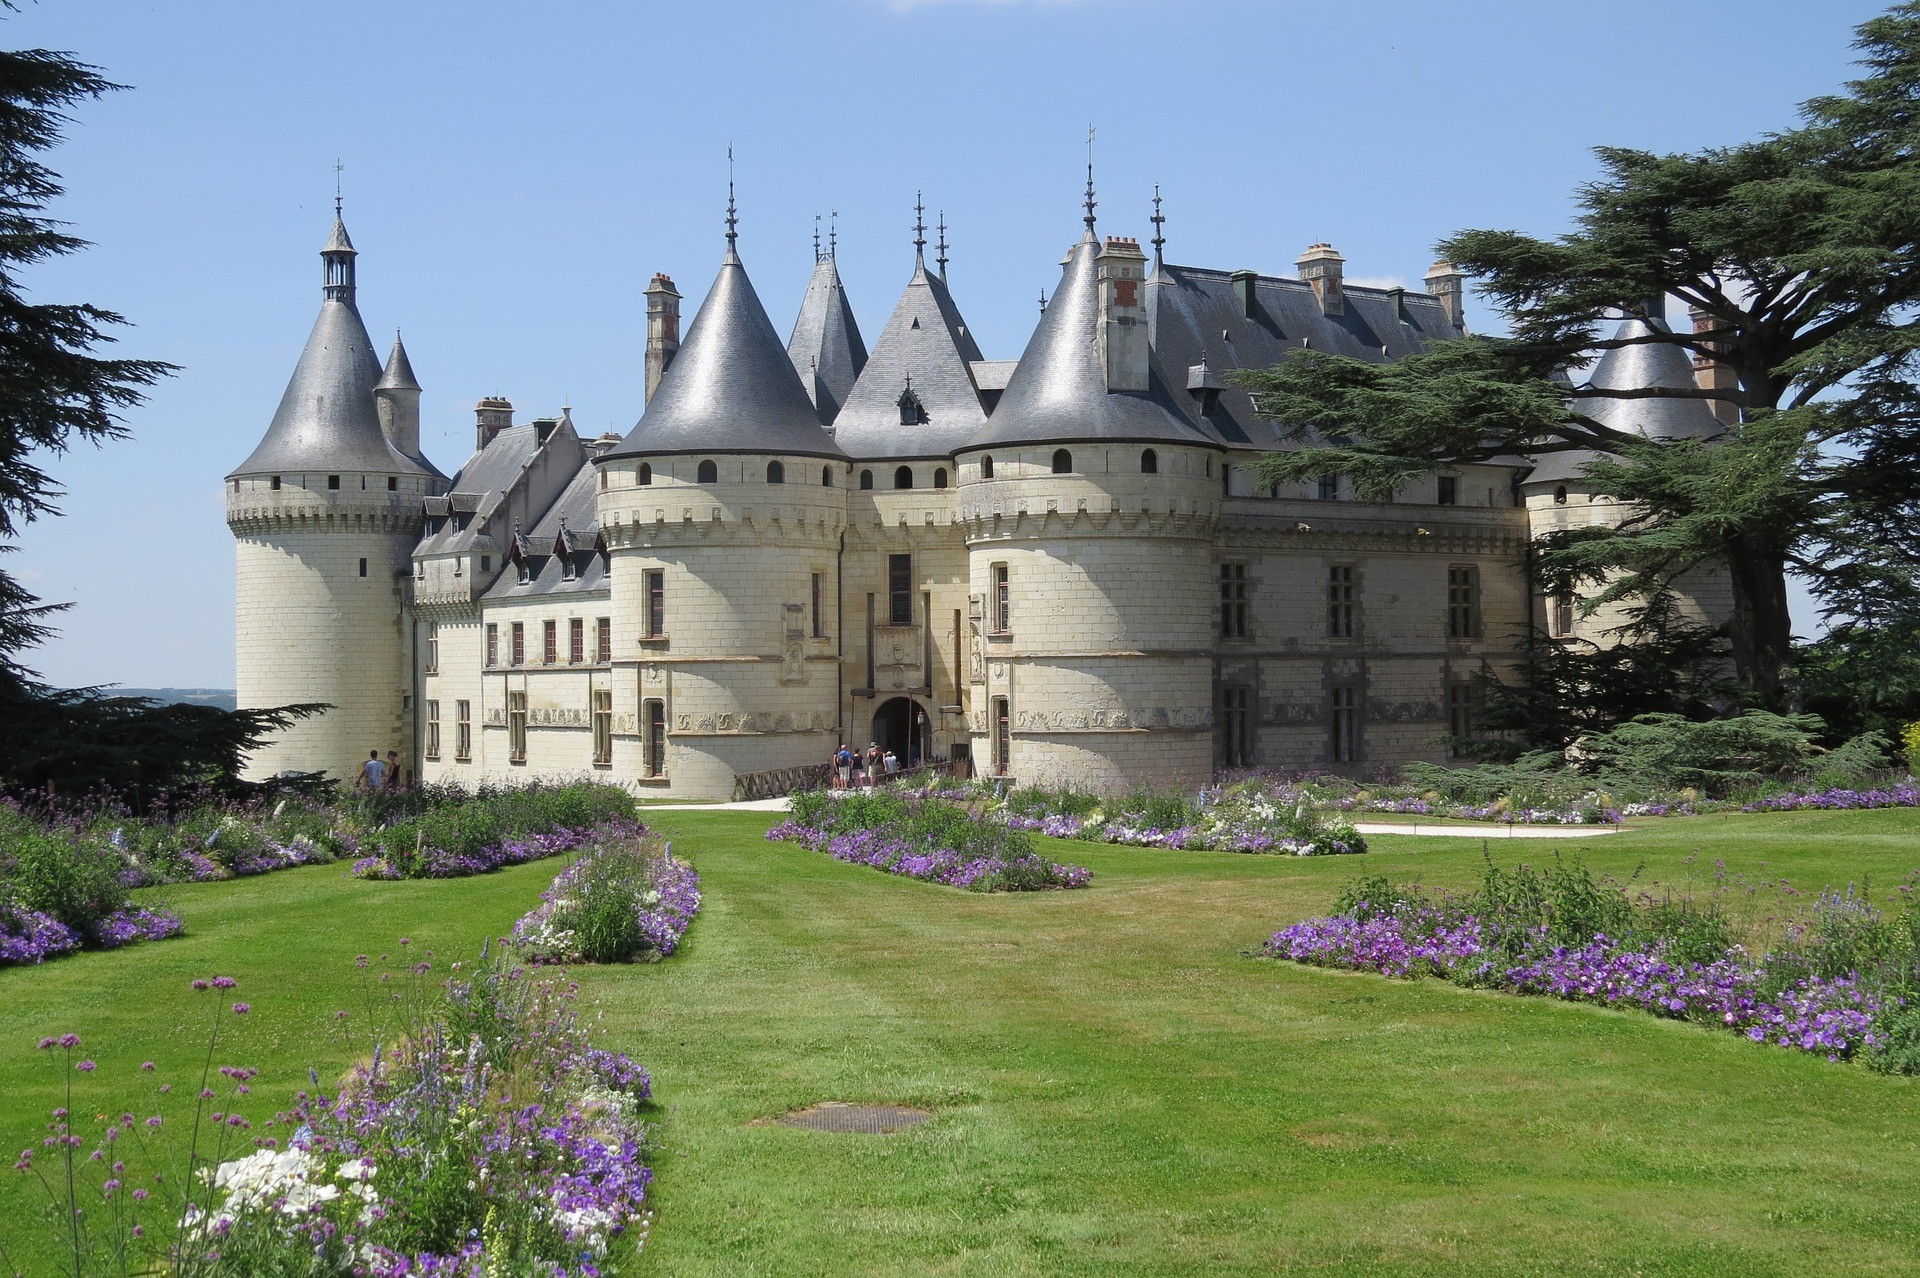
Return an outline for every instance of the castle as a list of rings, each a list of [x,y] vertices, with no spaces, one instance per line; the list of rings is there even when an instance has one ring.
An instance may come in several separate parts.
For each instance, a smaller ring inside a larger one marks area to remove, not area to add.
[[[1513,663],[1531,626],[1557,637],[1600,637],[1615,618],[1540,595],[1526,571],[1528,540],[1552,528],[1621,517],[1569,453],[1449,468],[1409,481],[1385,504],[1358,500],[1337,474],[1303,485],[1260,485],[1256,459],[1289,443],[1228,372],[1270,366],[1298,348],[1390,361],[1464,332],[1462,274],[1437,263],[1420,292],[1351,285],[1332,246],[1312,245],[1291,278],[1174,265],[1132,239],[1096,235],[1090,184],[1083,231],[1020,359],[985,359],[947,287],[944,241],[930,270],[921,231],[906,287],[869,352],[829,252],[819,253],[789,341],[782,344],[737,252],[732,206],[720,271],[682,339],[678,290],[661,274],[646,289],[646,409],[627,436],[581,439],[567,413],[517,424],[506,400],[479,401],[474,452],[450,479],[420,451],[420,387],[399,338],[382,365],[356,308],[355,250],[338,215],[324,250],[323,307],[264,439],[226,479],[227,521],[237,540],[238,705],[326,702],[333,708],[278,735],[250,761],[255,777],[299,769],[350,778],[371,749],[400,751],[409,774],[430,781],[602,776],[649,795],[720,798],[874,740],[904,760],[970,760],[974,772],[1090,787],[1197,782],[1222,766],[1359,767],[1445,757],[1448,739],[1474,733],[1476,676]],[[1612,349],[1589,372],[1595,385],[1682,387],[1716,374],[1671,344]],[[1708,437],[1721,427],[1702,400],[1658,398],[1590,403],[1611,425],[1663,436]],[[1725,615],[1727,583],[1701,569],[1686,605],[1701,620]]]

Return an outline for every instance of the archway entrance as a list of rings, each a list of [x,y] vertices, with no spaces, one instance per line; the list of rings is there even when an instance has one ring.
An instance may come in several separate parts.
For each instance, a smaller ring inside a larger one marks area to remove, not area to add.
[[[883,751],[892,750],[903,769],[928,760],[932,750],[932,728],[928,712],[909,697],[896,697],[881,704],[873,715],[871,738]]]

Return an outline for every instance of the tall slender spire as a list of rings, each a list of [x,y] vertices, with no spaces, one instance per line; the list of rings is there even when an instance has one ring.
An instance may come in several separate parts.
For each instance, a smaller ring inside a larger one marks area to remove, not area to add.
[[[947,254],[948,245],[945,238],[946,228],[944,220],[944,209],[939,214],[938,234],[939,238],[936,247],[938,272],[943,283],[946,279],[948,259]]]
[[[837,260],[837,210],[830,210],[829,223],[828,260]]]
[[[1165,240],[1163,232],[1166,219],[1161,211],[1162,203],[1159,184],[1156,182],[1153,200],[1154,212],[1149,221],[1155,226],[1155,233],[1151,240],[1154,251],[1154,262],[1156,271],[1162,266]]]
[[[733,169],[733,150],[729,144],[728,151],[728,184],[729,194],[726,220],[727,231],[725,237],[727,241],[729,255],[736,255],[737,227],[738,220],[736,209],[734,176]]]
[[[1095,130],[1091,123],[1089,127],[1088,146],[1087,183],[1084,203],[1085,211],[1084,221],[1088,237],[1093,237],[1096,222],[1095,211],[1097,204],[1095,197],[1093,156],[1094,152]]]
[[[820,228],[821,216],[817,212],[814,216],[813,239],[813,248],[816,265],[822,261]]]
[[[916,250],[916,265],[923,265],[924,261],[925,234],[924,211],[924,203],[921,192],[916,191],[916,223],[914,224],[915,238],[913,242]]]

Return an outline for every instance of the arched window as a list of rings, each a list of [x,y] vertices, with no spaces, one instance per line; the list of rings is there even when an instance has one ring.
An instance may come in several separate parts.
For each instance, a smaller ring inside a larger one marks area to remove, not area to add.
[[[904,465],[897,468],[894,478],[894,488],[899,489],[912,489],[914,485],[912,468]]]
[[[1065,449],[1059,449],[1054,452],[1052,460],[1052,472],[1056,474],[1072,473],[1072,461],[1070,452]]]
[[[860,472],[859,485],[860,490],[871,490],[873,487],[873,475],[871,470],[864,469]]]
[[[772,484],[784,484],[784,464],[778,460],[770,460],[767,466],[767,483]]]
[[[702,484],[712,484],[717,483],[717,464],[711,460],[702,460],[699,464],[697,472],[697,483]]]
[[[822,470],[822,486],[829,488],[833,487],[833,469],[831,465],[825,465]]]
[[[992,456],[984,455],[981,460],[982,479],[991,480],[994,476],[994,466]],[[275,486],[278,487],[276,479]]]
[[[935,470],[934,474],[933,487],[936,489],[945,489],[948,485],[948,475],[946,469],[942,467]]]
[[[1557,486],[1554,492],[1554,502],[1558,505],[1563,505],[1567,504],[1568,496],[1568,489],[1564,486]]]
[[[1149,448],[1144,450],[1141,456],[1140,471],[1144,474],[1154,474],[1158,473],[1157,454],[1154,449]]]
[[[653,473],[650,463],[641,463],[637,473],[637,483],[641,486],[650,486],[653,479]]]

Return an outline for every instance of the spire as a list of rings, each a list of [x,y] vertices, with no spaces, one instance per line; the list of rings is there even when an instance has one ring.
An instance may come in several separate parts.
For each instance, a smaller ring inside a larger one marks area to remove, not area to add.
[[[837,258],[837,210],[831,210],[829,217],[828,259],[832,260]]]
[[[733,169],[733,151],[729,144],[728,151],[728,183],[729,197],[725,221],[727,228],[726,235],[728,259],[738,261],[736,248],[738,219],[736,210],[735,189]]]
[[[1046,291],[1043,286],[1039,294],[1038,302],[1040,315],[1044,318],[1047,312],[1048,300]]]
[[[944,209],[939,212],[938,234],[939,238],[936,248],[938,273],[942,281],[946,281],[948,260],[947,255],[948,245],[945,238],[946,230],[944,219]]]
[[[355,302],[355,259],[357,255],[343,222],[340,197],[336,196],[336,217],[327,241],[321,252],[323,260],[324,295],[329,300],[341,301],[351,305]]]
[[[404,390],[417,391],[421,389],[412,368],[400,334],[400,330],[396,328],[394,341],[381,378],[375,389]]]
[[[1095,136],[1094,126],[1089,124],[1087,177],[1086,192],[1084,201],[1085,215],[1083,220],[1086,228],[1086,238],[1093,239],[1095,234],[1095,211],[1097,204],[1095,197],[1093,156]]]
[[[1163,263],[1163,251],[1165,240],[1163,232],[1166,219],[1162,212],[1162,201],[1159,184],[1155,183],[1153,202],[1154,212],[1149,221],[1155,226],[1155,233],[1150,242],[1153,246],[1155,271],[1159,270]]]
[[[831,255],[817,260],[787,345],[788,356],[823,424],[831,424],[869,357],[837,270],[837,264]]]
[[[1671,338],[1671,331],[1663,319],[1648,320],[1635,316],[1622,320],[1613,335],[1613,341],[1635,343],[1607,349],[1586,374],[1586,386],[1597,390],[1626,391],[1661,389],[1691,391],[1698,388],[1689,351]],[[1700,398],[1651,396],[1634,398],[1595,396],[1573,399],[1570,408],[1613,429],[1657,440],[1712,438],[1726,429],[1714,415],[1709,402]],[[1543,454],[1527,483],[1562,481],[1581,478],[1595,454],[1581,450]]]
[[[925,243],[924,204],[921,192],[916,191],[916,222],[914,226],[915,237],[913,241],[916,252],[916,262],[923,264]]]
[[[822,260],[820,227],[821,217],[817,212],[814,216],[813,241],[814,260],[816,265]]]

